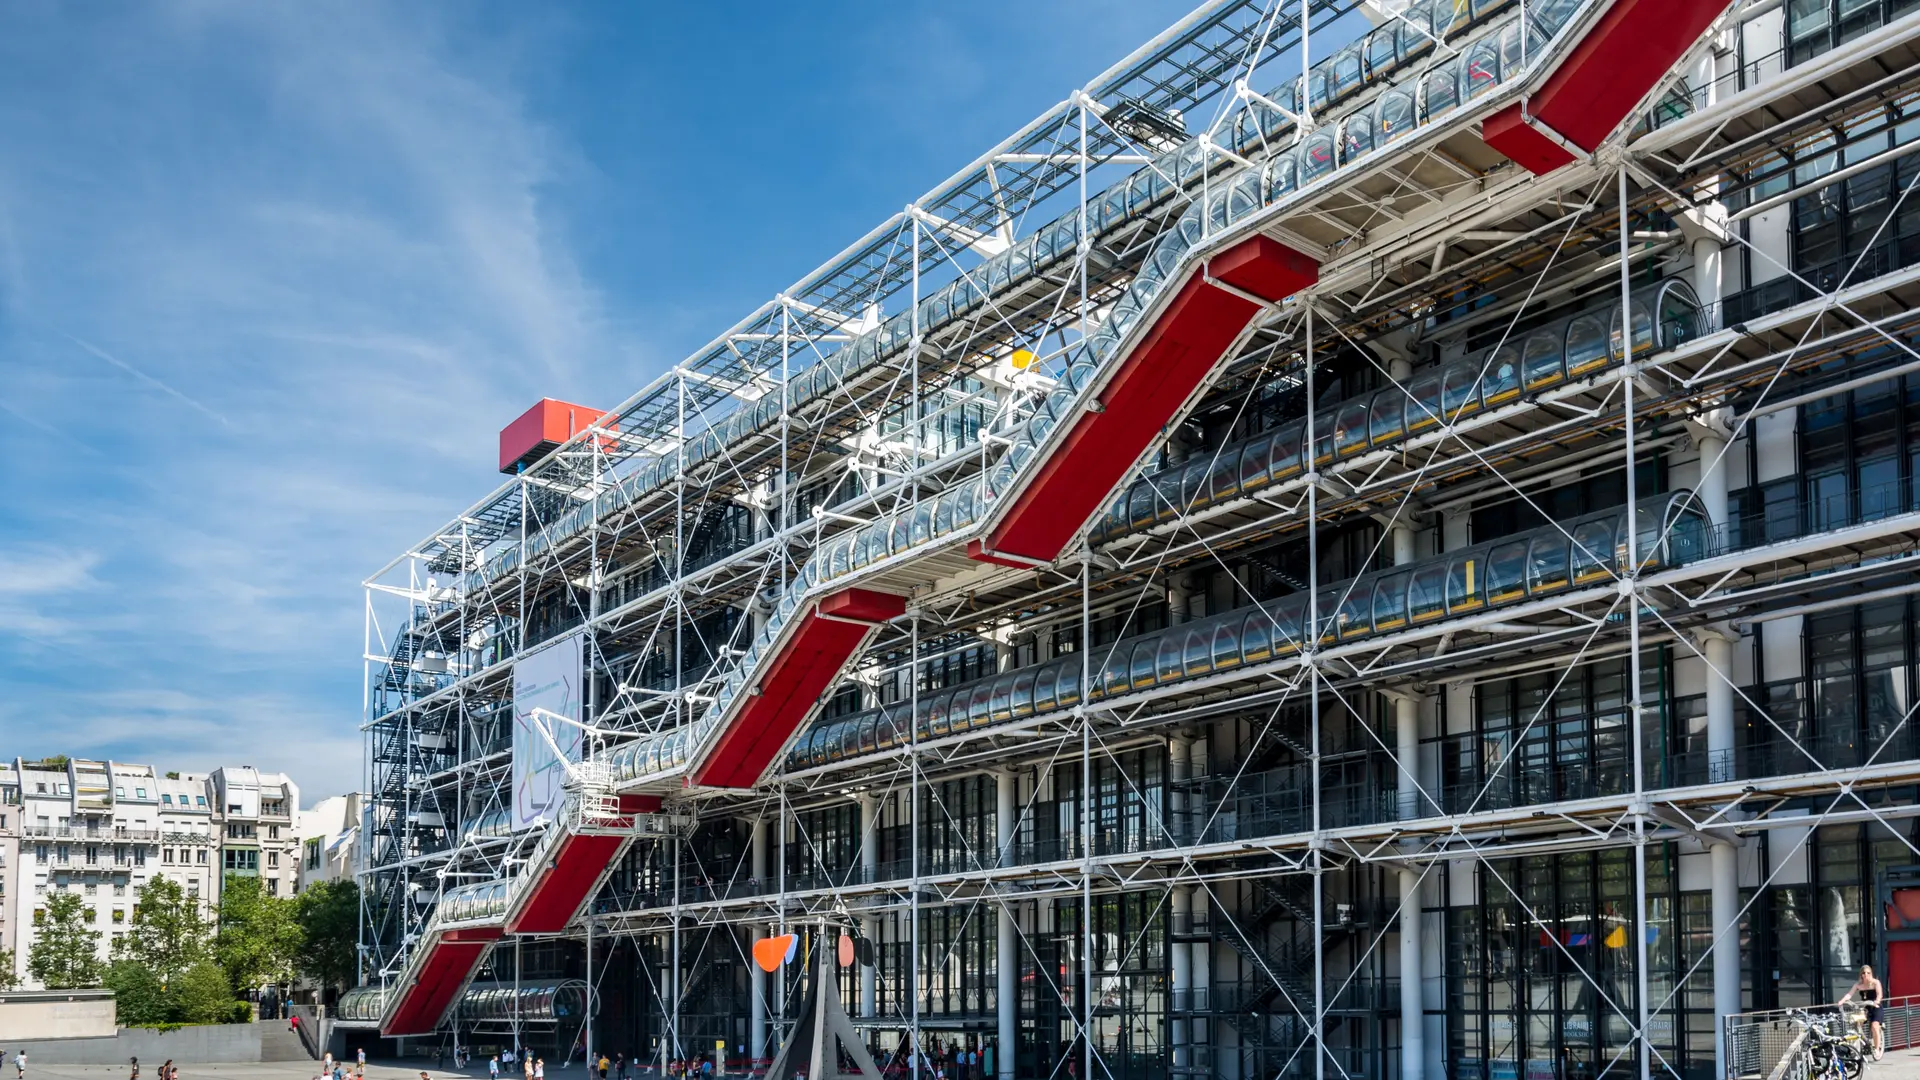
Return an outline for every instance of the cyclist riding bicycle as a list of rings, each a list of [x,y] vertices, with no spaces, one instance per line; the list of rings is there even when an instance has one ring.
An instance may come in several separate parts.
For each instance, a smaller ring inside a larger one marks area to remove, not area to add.
[[[1864,1008],[1870,1032],[1871,1057],[1878,1062],[1883,1056],[1882,1013],[1884,987],[1874,974],[1870,965],[1862,965],[1858,979],[1837,1004],[1843,1006],[1849,1001],[1857,997]]]

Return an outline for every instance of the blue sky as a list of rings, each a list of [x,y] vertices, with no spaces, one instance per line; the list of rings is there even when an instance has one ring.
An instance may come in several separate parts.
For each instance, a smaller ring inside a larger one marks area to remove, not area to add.
[[[311,4],[182,0],[154,5],[11,4],[0,15],[0,525],[0,756],[70,753],[198,770],[227,762],[290,771],[309,800],[360,785],[362,578],[492,487],[495,432],[540,395],[611,405],[1185,12],[1185,3],[979,0],[964,4]]]

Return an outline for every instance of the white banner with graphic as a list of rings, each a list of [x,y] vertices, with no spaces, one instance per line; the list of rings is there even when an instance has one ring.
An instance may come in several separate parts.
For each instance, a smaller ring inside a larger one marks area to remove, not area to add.
[[[534,709],[542,709],[577,722],[583,719],[583,638],[576,633],[522,659],[514,664],[513,811],[515,828],[525,828],[553,818],[560,808],[567,773],[553,746],[557,744],[568,761],[580,761],[585,733],[576,725],[533,717]],[[536,726],[544,725],[552,736],[552,744]]]

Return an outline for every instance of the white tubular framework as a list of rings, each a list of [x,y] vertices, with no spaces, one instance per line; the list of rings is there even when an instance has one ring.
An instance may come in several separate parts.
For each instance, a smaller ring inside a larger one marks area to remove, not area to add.
[[[833,993],[876,1051],[917,1075],[973,1051],[976,1076],[1519,1080],[1736,1076],[1716,1016],[1832,1000],[1888,951],[1887,903],[1920,853],[1920,633],[1920,144],[1920,4],[1731,2],[1597,146],[1542,119],[1571,66],[1636,5],[1623,0],[1218,0],[1144,45],[408,550],[366,582],[367,757],[373,805],[361,982],[402,994],[430,966],[419,943],[501,931],[476,972],[495,1019],[508,987],[586,978],[585,1045],[655,1064],[695,1055],[771,1059],[838,936],[858,934],[876,963],[839,971]],[[583,646],[578,718],[536,708],[540,747],[570,779],[551,821],[515,827],[515,665],[567,634]],[[1197,319],[1223,343],[1210,369],[1166,388],[1143,448],[1093,437],[1139,370],[1171,370]],[[517,929],[534,875],[575,838],[618,838],[565,931]],[[765,732],[739,736],[818,625],[856,637],[848,661]],[[1003,539],[1054,511],[1074,469],[1101,503],[1058,553],[1032,557]],[[1536,176],[1497,150],[1510,109],[1562,164]],[[1283,251],[1318,270],[1278,291],[1245,270],[1248,253]],[[753,964],[754,943],[799,927],[799,953],[773,977]],[[716,758],[757,752],[772,762],[716,782]]]

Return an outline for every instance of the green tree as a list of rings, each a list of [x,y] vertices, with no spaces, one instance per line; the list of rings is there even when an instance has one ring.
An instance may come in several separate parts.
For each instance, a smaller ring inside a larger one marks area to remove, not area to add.
[[[139,890],[129,932],[117,942],[116,958],[136,961],[150,969],[162,986],[176,979],[195,963],[210,958],[211,927],[201,913],[198,897],[186,895],[178,883],[157,876]]]
[[[228,874],[224,880],[218,915],[218,927],[213,944],[214,958],[225,971],[235,991],[244,991],[270,980],[285,980],[291,976],[302,938],[292,900],[266,895],[259,877]]]
[[[31,976],[49,989],[66,989],[99,986],[101,969],[98,957],[99,932],[93,928],[93,912],[85,907],[77,893],[63,891],[52,894],[43,908],[36,912],[36,937],[28,952],[28,968]]]
[[[109,966],[104,978],[104,985],[115,992],[116,1021],[122,1027],[147,1027],[175,1021],[177,1013],[168,989],[154,971],[138,960],[120,958]]]
[[[326,986],[339,987],[351,986],[357,975],[357,946],[360,896],[357,886],[351,879],[316,882],[295,898],[295,915],[303,941],[295,958],[299,972]]]
[[[235,999],[226,973],[213,963],[203,961],[190,966],[178,981],[168,988],[178,1022],[194,1024],[226,1023],[232,1016],[232,1004]]]
[[[16,971],[16,955],[13,949],[0,949],[0,991],[11,990],[18,986],[19,981]]]

